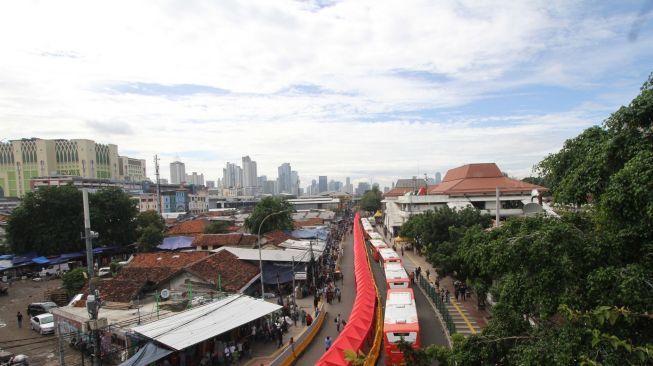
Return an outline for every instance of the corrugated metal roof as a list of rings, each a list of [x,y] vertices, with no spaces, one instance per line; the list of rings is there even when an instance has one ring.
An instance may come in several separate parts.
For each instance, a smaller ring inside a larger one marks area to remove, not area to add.
[[[136,332],[179,351],[202,341],[221,334],[278,310],[281,306],[244,295],[231,295],[224,299],[205,305],[141,326],[132,329]]]
[[[280,262],[292,262],[294,257],[294,262],[310,262],[310,255],[303,255],[310,251],[292,250],[293,249],[282,250],[264,250],[261,251],[261,258],[263,261]],[[259,250],[257,249],[227,247],[223,247],[214,251],[227,250],[237,256],[239,260],[259,261]],[[323,253],[318,251],[314,250],[314,256],[318,257]]]

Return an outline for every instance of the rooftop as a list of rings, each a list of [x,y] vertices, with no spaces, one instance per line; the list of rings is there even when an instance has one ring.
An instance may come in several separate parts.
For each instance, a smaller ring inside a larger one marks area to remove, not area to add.
[[[253,247],[257,242],[257,236],[248,234],[236,233],[230,233],[226,234],[202,234],[195,237],[192,244],[194,246],[210,246],[214,247],[227,246],[238,246]]]
[[[259,267],[250,263],[239,260],[236,256],[228,251],[220,251],[196,262],[186,268],[186,271],[199,277],[217,286],[218,277],[220,277],[220,283],[223,290],[229,292],[238,292],[251,281],[259,275]]]
[[[166,235],[170,236],[183,235],[193,236],[198,235],[203,233],[204,228],[208,225],[209,221],[205,219],[196,219],[194,220],[184,221],[179,223],[171,228],[167,231]]]

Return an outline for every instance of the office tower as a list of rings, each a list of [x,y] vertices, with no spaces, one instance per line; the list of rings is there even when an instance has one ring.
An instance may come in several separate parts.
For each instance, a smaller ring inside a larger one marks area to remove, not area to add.
[[[291,182],[291,173],[292,171],[290,163],[284,163],[278,167],[278,178],[277,180],[278,184],[277,189],[278,193],[292,193],[291,191],[292,187]]]
[[[344,192],[348,193],[349,194],[353,194],[353,184],[352,186],[350,177],[346,177],[346,183],[344,188]]]
[[[327,176],[319,176],[318,179],[318,187],[319,193],[326,192],[328,189]]]
[[[216,188],[216,181],[212,180],[206,180],[206,187],[209,188]]]
[[[297,171],[291,171],[291,188],[290,193],[293,194],[298,195],[300,181],[299,180],[299,176]]]
[[[243,156],[242,159],[243,180],[244,194],[249,196],[253,196],[258,194],[258,186],[257,165],[256,161],[252,161],[249,156]]]
[[[185,183],[186,179],[185,164],[178,160],[170,163],[170,184],[180,184]]]
[[[365,182],[359,182],[356,191],[356,195],[362,195],[367,191],[371,189],[371,187],[369,183]]]
[[[235,164],[227,162],[225,167],[223,170],[223,188],[234,188],[238,189],[243,187],[242,183],[243,181],[243,171],[241,167]]]
[[[197,186],[203,186],[204,184],[204,178],[203,173],[201,174],[197,174],[199,173],[193,171],[191,175],[187,175],[185,181],[187,184],[191,184]]]
[[[441,174],[440,172],[436,172],[435,175],[435,182],[436,184],[440,184],[441,182]]]

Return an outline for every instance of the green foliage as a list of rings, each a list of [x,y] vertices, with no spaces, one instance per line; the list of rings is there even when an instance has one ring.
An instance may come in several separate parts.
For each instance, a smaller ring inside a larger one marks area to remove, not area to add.
[[[441,366],[454,365],[450,362],[452,354],[451,350],[443,346],[431,345],[418,349],[413,348],[411,343],[406,342],[402,339],[397,344],[398,348],[403,354],[405,364],[413,366],[430,366],[434,360]]]
[[[383,195],[379,188],[377,184],[374,184],[371,190],[366,191],[362,197],[359,204],[362,210],[371,212],[375,212],[381,208],[381,202],[383,198]]]
[[[83,215],[82,192],[71,186],[61,187],[43,187],[26,195],[21,205],[13,211],[8,220],[7,233],[8,241],[13,252],[19,254],[33,251],[43,255],[49,255],[82,250],[85,242],[80,238],[84,230]],[[108,188],[89,195],[90,216],[92,229],[100,234],[98,242],[104,244],[127,245],[133,243],[135,236],[135,227],[134,218],[136,214],[136,209],[133,202],[124,191],[114,188]]]
[[[62,280],[63,286],[71,296],[77,294],[83,287],[87,280],[86,276],[87,272],[86,268],[82,267],[78,267],[70,271],[63,276]]]
[[[150,210],[139,213],[136,217],[136,223],[138,228],[145,228],[151,225],[153,225],[163,231],[165,228],[164,220],[158,212],[153,210]]]
[[[251,215],[245,221],[245,225],[251,233],[257,234],[260,226],[260,234],[276,230],[293,230],[293,224],[292,213],[295,211],[292,205],[285,199],[278,197],[265,197],[256,205]]]
[[[227,222],[223,221],[213,221],[208,225],[204,228],[203,233],[206,234],[218,234],[227,233],[229,228],[229,224]]]
[[[420,245],[425,247],[429,260],[438,268],[441,275],[456,273],[460,276],[465,277],[466,268],[459,258],[457,249],[466,229],[475,226],[486,228],[492,224],[491,216],[482,214],[474,208],[468,208],[460,210],[452,209],[446,206],[433,210],[429,210],[422,214],[413,216],[400,228],[400,236],[414,239]]]
[[[344,349],[344,358],[345,360],[350,362],[352,366],[360,366],[364,365],[367,359],[367,355],[360,350],[359,350],[357,354],[354,350],[350,349],[346,349],[345,351]]]
[[[102,189],[89,196],[89,205],[91,213],[91,226],[93,230],[99,233],[99,237],[96,241],[101,245],[117,245],[122,246],[132,244],[136,239],[136,223],[135,218],[138,213],[135,201],[122,189],[115,187]]]
[[[139,238],[137,242],[139,252],[148,252],[153,250],[160,244],[161,244],[164,238],[163,232],[155,225],[151,225],[140,230],[140,234]]]

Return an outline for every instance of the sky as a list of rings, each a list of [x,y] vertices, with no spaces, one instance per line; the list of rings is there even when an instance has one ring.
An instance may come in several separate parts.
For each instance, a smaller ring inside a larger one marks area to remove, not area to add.
[[[275,179],[280,164],[289,161],[305,186],[322,174],[336,180],[373,181],[388,187],[394,179],[435,174],[466,163],[496,162],[502,170],[517,178],[531,175],[533,166],[589,126],[599,124],[620,106],[630,102],[653,69],[653,0],[593,1],[432,1],[229,0],[211,1],[15,1],[0,1],[0,140],[26,138],[85,138],[118,145],[120,154],[147,160],[149,177],[154,177],[153,155],[160,156],[162,177],[169,178],[169,163],[179,157],[189,171],[204,173],[206,179],[221,178],[223,165],[248,155],[258,163],[258,173]]]

